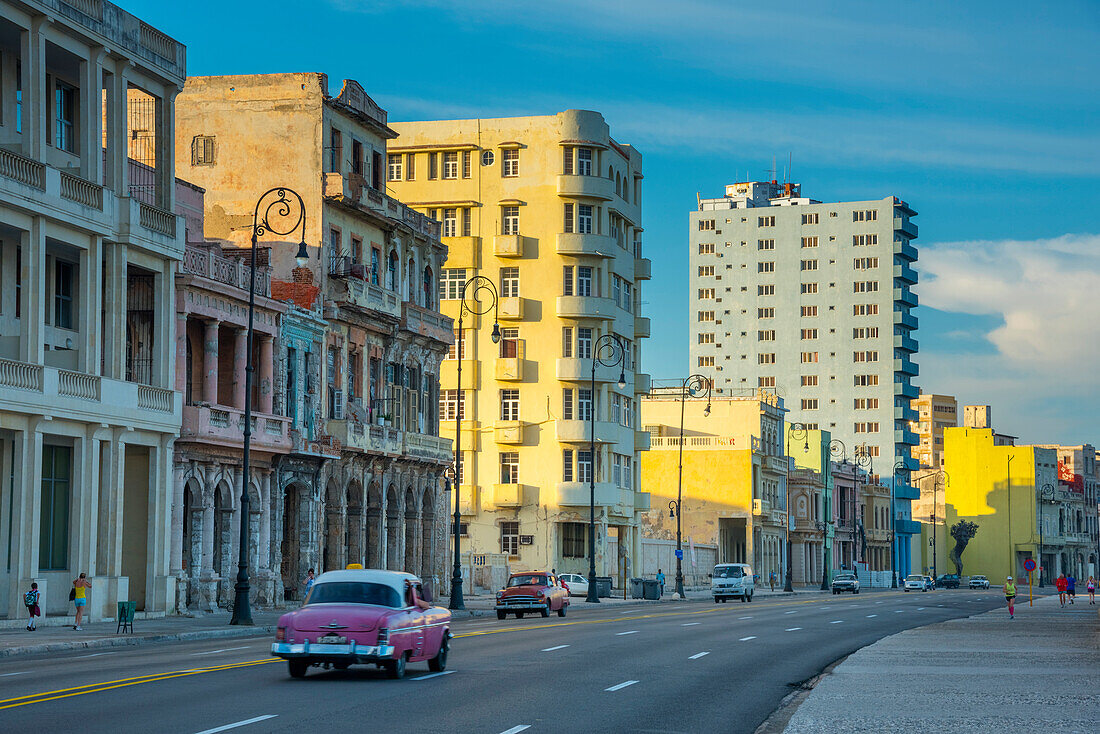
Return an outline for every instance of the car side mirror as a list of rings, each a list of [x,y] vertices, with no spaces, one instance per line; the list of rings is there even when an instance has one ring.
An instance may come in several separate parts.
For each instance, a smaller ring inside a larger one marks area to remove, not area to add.
[[[709,578],[713,578],[713,575],[710,573],[708,573],[707,576]]]

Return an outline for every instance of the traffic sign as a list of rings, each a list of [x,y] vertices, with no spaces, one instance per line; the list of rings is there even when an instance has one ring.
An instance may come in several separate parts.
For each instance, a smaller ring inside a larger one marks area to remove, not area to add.
[[[683,558],[683,550],[678,548],[677,550],[676,548],[675,554],[677,559],[682,560]]]
[[[1034,560],[1029,558],[1024,561],[1024,567],[1028,572],[1035,570],[1036,564]]]

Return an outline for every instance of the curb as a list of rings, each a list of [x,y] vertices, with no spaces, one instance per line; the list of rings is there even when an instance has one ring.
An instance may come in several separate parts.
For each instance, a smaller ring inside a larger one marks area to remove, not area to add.
[[[199,631],[130,637],[103,638],[81,641],[48,643],[37,645],[29,645],[0,649],[0,659],[21,656],[63,651],[130,646],[139,646],[164,642],[197,641],[195,640],[265,637],[274,635],[275,626],[256,626],[246,628],[205,630]]]

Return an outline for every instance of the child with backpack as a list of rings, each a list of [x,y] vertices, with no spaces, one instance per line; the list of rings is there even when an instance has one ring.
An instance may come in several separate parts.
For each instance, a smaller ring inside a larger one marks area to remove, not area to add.
[[[29,622],[26,628],[29,631],[36,631],[36,617],[42,616],[39,604],[40,598],[40,594],[37,583],[32,583],[30,590],[25,593],[24,598],[24,602],[29,614]]]

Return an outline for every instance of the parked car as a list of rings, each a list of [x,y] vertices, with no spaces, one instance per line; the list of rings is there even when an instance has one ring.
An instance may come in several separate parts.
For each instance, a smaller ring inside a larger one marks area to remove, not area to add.
[[[852,573],[839,573],[834,578],[831,585],[832,593],[835,595],[844,592],[850,592],[857,595],[860,591],[860,583],[857,576]]]
[[[746,564],[737,563],[717,564],[711,574],[712,593],[715,603],[724,603],[730,598],[740,598],[742,602],[751,602],[755,589],[755,578],[751,567]]]
[[[518,620],[528,612],[538,612],[545,618],[553,611],[563,618],[569,605],[569,591],[561,585],[556,576],[548,572],[524,572],[511,574],[505,589],[498,591],[496,595],[496,613],[498,619],[504,619],[510,613],[514,613]]]
[[[972,575],[969,580],[969,584],[968,585],[970,589],[990,589],[990,583],[988,579],[985,575]]]
[[[933,580],[931,576],[926,575],[924,576],[926,589],[928,591],[934,591],[936,587],[935,581]]]
[[[559,579],[567,589],[571,596],[587,596],[589,584],[586,577],[579,574],[566,573],[559,575]]]
[[[920,574],[910,574],[905,577],[903,587],[905,592],[914,591],[928,591],[926,577]]]
[[[407,662],[427,661],[430,670],[439,672],[445,669],[449,650],[451,615],[447,609],[430,605],[419,578],[411,574],[381,570],[354,569],[326,572],[317,577],[302,607],[279,617],[271,653],[288,661],[289,674],[295,678],[304,677],[311,665],[330,664],[340,671],[354,664],[372,664],[385,669],[391,678],[403,678]]]
[[[949,588],[956,589],[960,587],[961,578],[956,574],[945,574],[940,576],[937,582],[937,586],[941,588]]]

